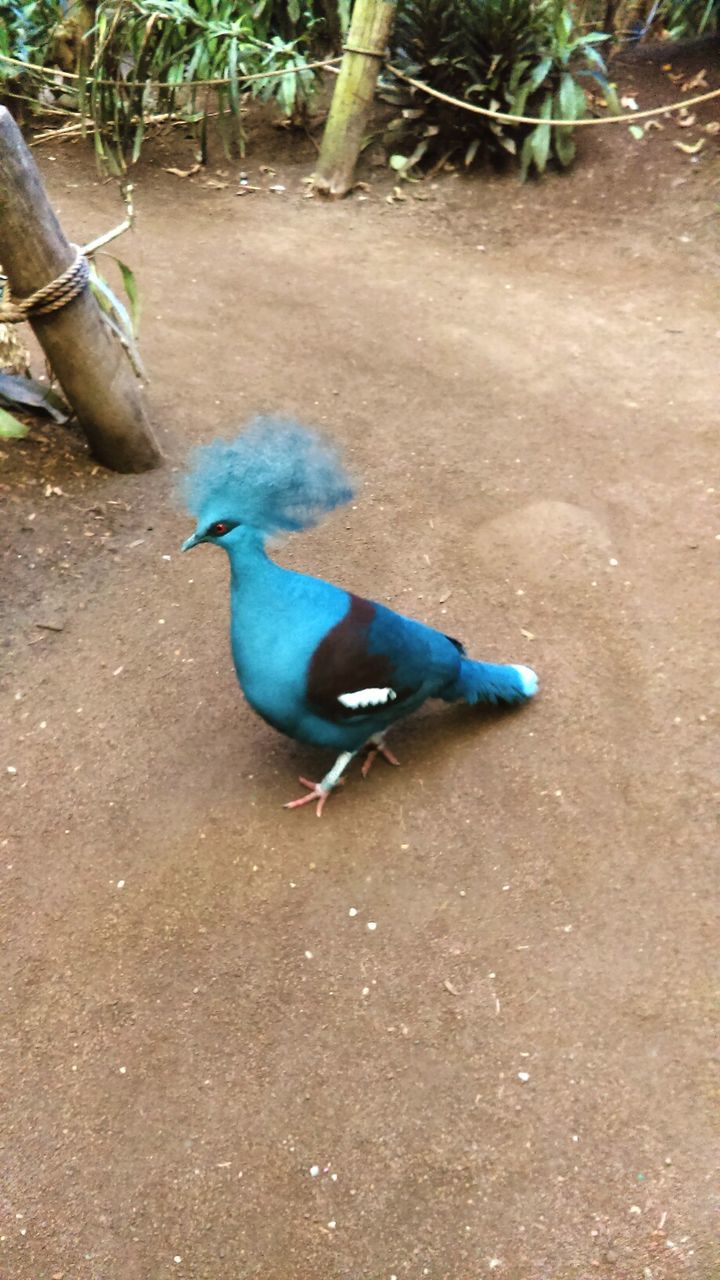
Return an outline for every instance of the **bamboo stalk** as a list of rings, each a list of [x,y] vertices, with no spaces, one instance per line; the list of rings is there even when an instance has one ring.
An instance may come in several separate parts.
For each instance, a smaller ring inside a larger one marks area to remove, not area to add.
[[[113,470],[136,473],[157,466],[162,458],[147,417],[143,392],[118,341],[107,324],[92,293],[87,289],[60,310],[31,319],[30,323],[99,461]],[[68,242],[50,204],[35,162],[9,110],[0,106],[0,260],[15,298],[27,297],[62,274],[72,262],[76,253]]]
[[[396,11],[396,0],[356,0],[344,55],[323,137],[317,169],[313,185],[317,192],[332,197],[342,197],[351,189],[355,167],[361,148],[372,104],[378,76],[385,54]]]

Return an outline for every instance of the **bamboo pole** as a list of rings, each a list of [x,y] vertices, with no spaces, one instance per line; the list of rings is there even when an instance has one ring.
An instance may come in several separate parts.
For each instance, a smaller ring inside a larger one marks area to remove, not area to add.
[[[356,0],[343,58],[324,134],[313,187],[317,192],[332,197],[342,197],[351,189],[355,167],[362,143],[373,100],[377,80],[392,27],[396,8],[395,0]]]
[[[148,419],[143,393],[119,341],[109,328],[92,293],[87,289],[59,311],[32,319],[30,323],[80,423],[97,460],[115,471],[138,472],[157,466],[163,460]],[[0,259],[14,297],[23,298],[57,278],[72,262],[76,254],[66,238],[50,204],[34,160],[9,110],[0,106]]]

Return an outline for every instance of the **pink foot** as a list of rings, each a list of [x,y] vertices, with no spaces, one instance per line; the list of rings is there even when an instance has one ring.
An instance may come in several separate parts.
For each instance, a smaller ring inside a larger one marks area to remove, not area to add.
[[[399,761],[384,743],[372,746],[363,764],[361,771],[363,778],[367,777],[378,754],[379,754],[391,765],[399,767],[400,763]]]
[[[321,785],[300,776],[299,782],[308,789],[309,794],[287,803],[283,807],[290,809],[294,809],[305,805],[317,800],[316,816],[321,818],[324,806],[332,789],[323,789]],[[340,779],[336,785],[344,785],[344,779]]]

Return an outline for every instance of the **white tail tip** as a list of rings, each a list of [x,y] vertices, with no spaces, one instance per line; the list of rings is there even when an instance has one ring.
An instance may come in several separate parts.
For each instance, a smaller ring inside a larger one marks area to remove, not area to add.
[[[524,665],[513,665],[520,679],[524,696],[529,698],[534,696],[538,692],[539,684],[537,674],[530,668]]]

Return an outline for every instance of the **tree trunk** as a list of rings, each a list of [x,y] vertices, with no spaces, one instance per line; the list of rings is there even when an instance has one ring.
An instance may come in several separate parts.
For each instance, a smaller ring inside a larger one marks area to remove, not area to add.
[[[101,463],[117,471],[138,472],[160,465],[161,454],[148,420],[142,389],[118,340],[109,327],[92,293],[87,289],[60,310],[29,321],[85,433],[94,454]],[[34,160],[10,112],[0,106],[0,259],[13,296],[20,300],[57,278],[73,262],[75,251],[68,242],[51,207]]]
[[[392,27],[396,8],[395,0],[356,0],[344,55],[324,133],[314,184],[314,190],[331,197],[344,196],[351,189],[355,167],[362,144],[372,104],[378,76]]]

